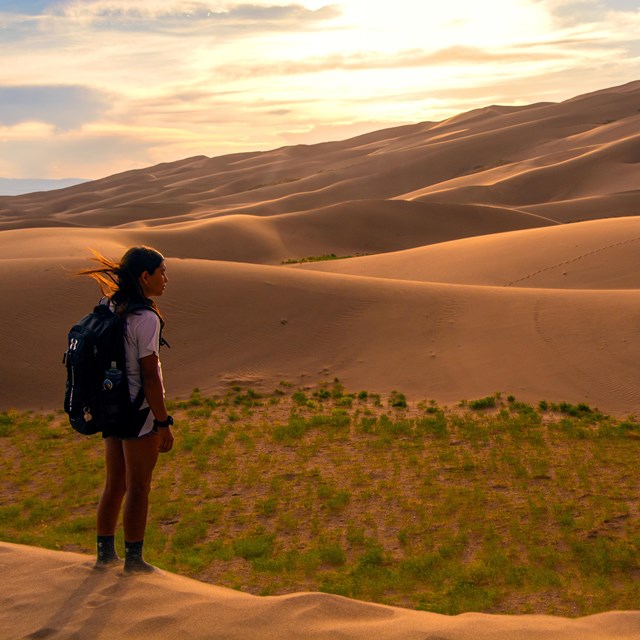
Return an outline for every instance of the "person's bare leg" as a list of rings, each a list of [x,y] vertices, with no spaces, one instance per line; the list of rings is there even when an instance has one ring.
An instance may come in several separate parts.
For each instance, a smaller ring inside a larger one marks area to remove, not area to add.
[[[102,568],[119,561],[115,548],[115,532],[126,487],[125,460],[121,441],[111,437],[104,440],[105,444],[106,479],[104,488],[99,502],[97,514],[97,557],[96,568]]]
[[[156,433],[137,439],[123,441],[123,447],[126,471],[126,497],[124,507],[123,519],[125,539],[125,572],[149,572],[155,569],[142,559],[142,549],[147,521],[148,503],[152,474],[158,458],[158,438]]]

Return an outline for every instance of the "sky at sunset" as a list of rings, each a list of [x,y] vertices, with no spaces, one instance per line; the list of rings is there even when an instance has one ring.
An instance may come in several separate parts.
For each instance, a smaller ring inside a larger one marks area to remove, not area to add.
[[[0,0],[0,176],[6,178],[98,178],[127,170],[197,155],[211,156],[341,139],[399,124],[441,120],[461,112],[492,104],[528,104],[541,101],[557,101],[640,78],[640,0],[325,0],[61,0]]]

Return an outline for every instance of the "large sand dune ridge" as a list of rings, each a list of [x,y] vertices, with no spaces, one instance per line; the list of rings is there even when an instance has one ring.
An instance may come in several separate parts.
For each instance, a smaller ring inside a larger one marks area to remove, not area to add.
[[[433,399],[445,405],[501,391],[526,401],[584,402],[619,416],[639,413],[640,397],[638,381],[640,306],[640,87],[640,81],[567,100],[519,107],[490,106],[448,119],[387,129],[343,141],[210,158],[200,156],[124,173],[57,191],[0,198],[0,297],[4,303],[0,345],[0,409],[60,409],[66,375],[62,362],[68,328],[96,303],[100,295],[93,281],[73,275],[88,264],[91,248],[116,259],[132,244],[156,246],[167,258],[169,285],[160,303],[171,348],[161,353],[169,396],[188,396],[194,387],[217,394],[236,384],[272,391],[282,380],[305,387],[338,377],[353,391],[403,392],[412,400]],[[613,612],[576,620],[538,616],[501,617],[476,614],[448,617],[356,602],[321,593],[259,598],[164,574],[128,580],[120,572],[92,573],[87,557],[0,543],[0,567],[11,588],[3,590],[0,624],[9,637],[190,638],[493,638],[573,640],[640,637],[638,612]],[[343,259],[289,264],[289,260],[332,255]]]
[[[480,109],[445,121],[396,127],[344,141],[211,158],[199,157],[128,172],[61,190],[0,199],[0,294],[9,309],[1,336],[2,407],[59,407],[64,372],[60,363],[67,329],[99,299],[96,286],[71,275],[87,263],[90,247],[116,258],[133,244],[154,245],[168,257],[170,283],[162,303],[173,348],[164,355],[169,393],[183,395],[196,386],[214,392],[234,381],[270,388],[283,379],[303,385],[338,376],[350,385],[384,392],[397,387],[412,397],[451,402],[504,390],[527,400],[584,401],[620,415],[637,411],[635,330],[637,325],[640,188],[640,141],[637,134],[640,81],[556,103]],[[296,266],[282,261],[330,254],[353,258]]]

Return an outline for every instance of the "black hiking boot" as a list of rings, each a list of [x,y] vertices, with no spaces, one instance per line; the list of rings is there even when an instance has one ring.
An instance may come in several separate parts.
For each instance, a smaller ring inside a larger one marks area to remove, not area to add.
[[[153,573],[158,571],[157,568],[143,560],[142,555],[143,541],[131,542],[125,542],[125,556],[124,571],[127,573]]]
[[[99,536],[97,538],[97,558],[94,567],[95,569],[102,570],[118,565],[122,562],[115,549],[115,536]]]

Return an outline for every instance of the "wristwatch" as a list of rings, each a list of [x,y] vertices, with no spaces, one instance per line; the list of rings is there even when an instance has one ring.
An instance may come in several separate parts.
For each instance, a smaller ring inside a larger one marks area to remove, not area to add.
[[[159,428],[165,428],[170,426],[174,424],[174,420],[172,416],[170,414],[165,420],[161,421],[158,420],[154,418],[154,427]]]

